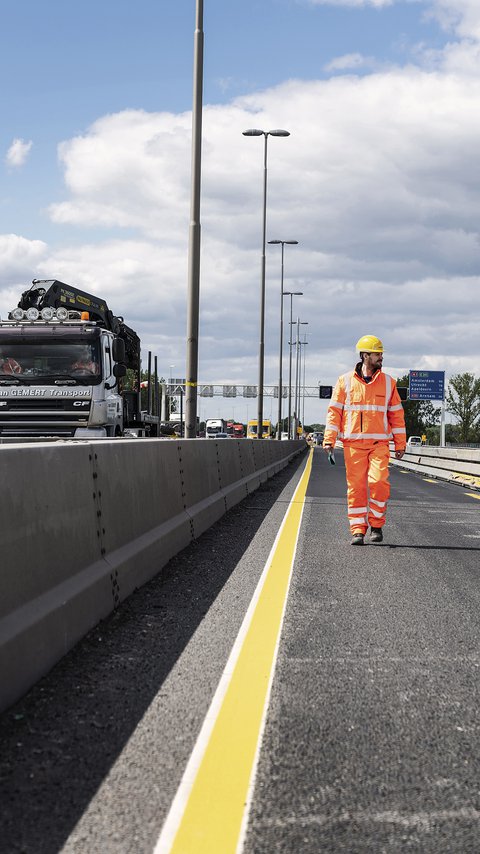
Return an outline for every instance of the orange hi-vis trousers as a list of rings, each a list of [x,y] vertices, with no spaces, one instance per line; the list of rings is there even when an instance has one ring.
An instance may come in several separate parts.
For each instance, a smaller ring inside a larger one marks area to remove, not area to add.
[[[344,444],[344,456],[346,469],[348,516],[351,532],[365,534],[368,526],[379,528],[384,526],[388,499],[390,494],[390,484],[388,478],[389,448],[388,442],[378,442],[368,447],[359,443]]]

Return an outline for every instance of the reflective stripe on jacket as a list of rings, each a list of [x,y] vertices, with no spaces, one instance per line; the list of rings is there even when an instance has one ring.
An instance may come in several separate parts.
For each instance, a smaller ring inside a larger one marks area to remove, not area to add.
[[[366,446],[379,441],[388,442],[392,437],[397,451],[406,447],[406,434],[403,408],[394,379],[381,371],[376,371],[369,383],[355,370],[339,377],[334,390],[328,412],[323,444],[335,445],[336,439],[341,439],[344,444],[361,443]]]

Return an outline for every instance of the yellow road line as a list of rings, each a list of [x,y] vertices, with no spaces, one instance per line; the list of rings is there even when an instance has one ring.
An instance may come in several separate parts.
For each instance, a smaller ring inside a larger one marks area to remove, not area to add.
[[[426,478],[422,478],[424,481],[429,483],[436,484],[439,482],[436,480]]]
[[[272,682],[281,630],[313,457],[311,449],[304,471],[287,511],[227,664],[155,849],[154,854],[233,854],[241,848],[248,818],[248,808],[253,790],[254,777]]]
[[[470,497],[474,498],[478,500],[480,500],[480,495],[479,493],[473,494],[475,493],[466,493],[464,494]]]

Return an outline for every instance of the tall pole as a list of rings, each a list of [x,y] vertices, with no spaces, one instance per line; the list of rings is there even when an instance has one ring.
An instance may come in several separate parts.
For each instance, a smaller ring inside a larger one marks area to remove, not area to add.
[[[292,402],[292,335],[293,331],[292,327],[293,321],[293,292],[290,295],[290,314],[289,337],[289,386],[288,409],[288,437],[289,439],[293,438],[292,433],[292,410],[291,406]]]
[[[185,423],[185,438],[195,438],[197,421],[198,346],[199,322],[199,296],[201,229],[200,220],[202,113],[203,77],[203,51],[204,45],[203,22],[203,0],[196,0],[196,27],[194,37],[194,68],[193,91],[192,132],[192,169],[191,214],[189,233],[188,279],[187,328]]]
[[[278,395],[278,411],[277,418],[278,422],[277,433],[277,439],[281,441],[282,427],[282,373],[283,341],[283,298],[284,276],[284,241],[282,241],[281,246],[281,289],[280,312],[280,335],[279,358],[279,372]]]
[[[293,296],[299,295],[297,296],[303,295],[303,292],[292,292],[284,291],[283,296],[290,296],[290,311],[289,334],[289,374],[288,397],[288,439],[292,438],[291,420],[292,416],[291,406],[292,400],[292,329],[293,321],[292,317],[293,309]]]
[[[297,317],[296,326],[297,326],[296,337],[296,358],[295,381],[295,409],[294,413],[295,431],[295,439],[299,438],[297,430],[300,412],[300,395],[301,373],[301,366],[300,362],[301,358],[300,345],[300,325],[308,325],[308,321],[300,321],[300,317]]]
[[[279,129],[268,131],[257,129],[250,129],[243,132],[243,136],[264,136],[264,158],[263,179],[262,246],[261,271],[260,310],[259,358],[258,400],[257,423],[257,438],[263,438],[263,408],[264,386],[264,339],[265,317],[265,282],[266,260],[266,230],[267,186],[267,148],[268,136],[285,137],[289,136],[290,132],[285,130]]]
[[[258,403],[257,416],[257,438],[263,438],[263,407],[264,385],[264,340],[265,318],[265,288],[266,266],[266,216],[267,194],[267,151],[268,133],[264,133],[264,157],[263,180],[263,217],[262,240],[261,279],[260,318],[259,353]]]
[[[298,389],[299,353],[299,330],[300,320],[297,316],[297,321],[296,340],[295,344],[296,348],[295,376],[295,403],[294,414],[295,430],[295,434],[294,438],[297,439],[298,434],[297,430],[298,422],[298,406],[297,401]]]
[[[306,347],[308,342],[306,342],[306,333],[305,333],[303,345],[303,394],[302,417],[302,425],[305,432],[305,393],[306,385],[305,381],[306,377]]]
[[[283,371],[283,297],[291,292],[284,292],[284,248],[285,244],[294,245],[298,245],[298,241],[294,240],[271,240],[267,242],[272,245],[281,245],[281,291],[280,314],[280,336],[279,359],[279,375],[278,394],[279,398],[278,403],[278,422],[277,439],[281,440],[282,426],[282,405],[283,379],[282,375]]]

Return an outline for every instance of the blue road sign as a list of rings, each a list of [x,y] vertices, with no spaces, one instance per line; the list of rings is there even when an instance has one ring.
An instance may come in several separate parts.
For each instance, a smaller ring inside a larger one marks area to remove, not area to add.
[[[409,373],[409,400],[444,400],[445,372],[439,371],[431,371],[411,370]]]

